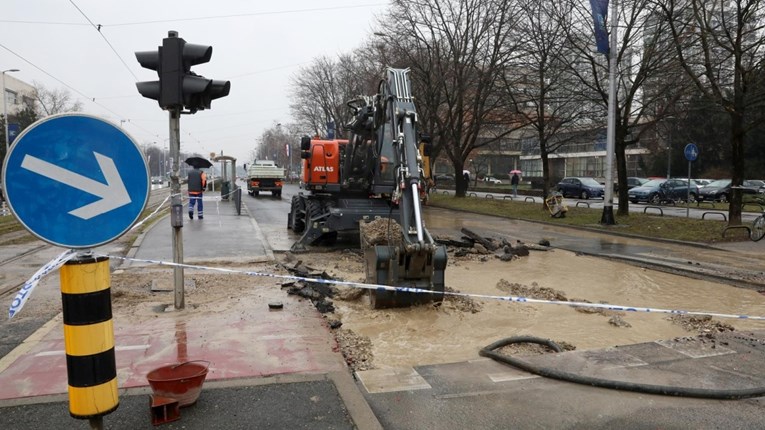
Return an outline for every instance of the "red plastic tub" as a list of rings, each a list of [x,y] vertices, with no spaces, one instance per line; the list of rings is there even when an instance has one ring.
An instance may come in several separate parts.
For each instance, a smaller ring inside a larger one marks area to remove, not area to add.
[[[147,375],[147,379],[153,391],[156,396],[168,397],[178,400],[180,408],[194,404],[197,400],[201,392],[202,386],[207,374],[209,366],[209,362],[205,361],[190,361],[187,362],[164,366],[150,371]]]

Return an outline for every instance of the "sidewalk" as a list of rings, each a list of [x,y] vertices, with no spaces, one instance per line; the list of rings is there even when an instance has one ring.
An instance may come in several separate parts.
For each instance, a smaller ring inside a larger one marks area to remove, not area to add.
[[[191,264],[222,262],[232,262],[241,263],[273,260],[273,253],[256,222],[246,211],[246,206],[242,205],[242,214],[237,216],[233,200],[221,201],[219,192],[209,192],[204,195],[204,219],[199,220],[195,213],[194,219],[188,219],[186,207],[184,205],[184,225],[182,229],[183,243],[183,262]],[[172,236],[172,228],[170,224],[170,217],[166,216],[153,225],[150,230],[135,241],[127,256],[131,258],[151,260],[173,261]],[[145,266],[152,263],[126,262],[124,268]]]
[[[704,428],[763,429],[764,398],[724,401],[618,391],[544,378],[480,356],[468,362],[366,371],[351,375],[325,322],[309,302],[277,291],[264,292],[255,303],[232,300],[211,318],[189,310],[156,312],[156,318],[144,322],[116,307],[114,317],[120,407],[104,418],[105,429],[151,429],[146,373],[159,366],[194,359],[210,360],[210,370],[198,404],[181,410],[181,419],[158,427],[165,429],[296,429],[437,429],[579,428],[583,429]],[[756,389],[765,385],[765,330],[695,338],[666,340],[604,349],[525,357],[527,361],[545,368],[628,382],[725,390]],[[67,380],[62,323],[57,317],[0,361],[0,429],[89,428],[88,422],[68,417]],[[203,220],[185,218],[183,230],[184,262],[194,264],[268,261],[274,257],[257,223],[244,211],[237,217],[232,202],[217,202],[209,192]],[[154,261],[172,261],[170,218],[164,218],[146,231],[127,256]],[[153,262],[126,262],[118,270],[124,273],[144,273],[155,269]],[[585,235],[578,240],[604,252],[599,239]],[[281,312],[270,311],[267,304],[277,300],[285,304]],[[649,247],[646,241],[637,241],[640,247]]]
[[[195,312],[193,305],[181,310],[173,309],[172,291],[157,299],[169,304],[152,319],[138,318],[124,312],[129,308],[113,307],[116,364],[121,403],[116,411],[103,417],[105,428],[126,429],[151,428],[147,372],[162,366],[192,360],[209,360],[210,366],[200,399],[195,406],[181,409],[181,420],[165,424],[163,428],[209,429],[216,428],[295,428],[304,427],[333,429],[380,428],[352,378],[323,318],[308,301],[297,298],[277,289],[259,291],[256,302],[233,300],[223,305],[217,314]],[[47,428],[89,428],[88,421],[72,419],[68,414],[67,375],[63,325],[60,314],[0,361],[0,429]],[[184,262],[188,264],[244,263],[273,260],[273,255],[254,220],[245,212],[237,216],[232,201],[217,201],[214,193],[206,195],[204,220],[185,218],[183,230]],[[128,253],[130,257],[155,261],[172,261],[171,232],[168,216],[149,228]],[[154,262],[124,262],[116,272],[135,273],[157,270]],[[277,312],[270,311],[268,304],[275,301],[283,302],[283,308]]]

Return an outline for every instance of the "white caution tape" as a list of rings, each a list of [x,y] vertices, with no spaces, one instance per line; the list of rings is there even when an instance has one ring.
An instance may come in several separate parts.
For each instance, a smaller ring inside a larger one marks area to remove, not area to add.
[[[595,308],[617,311],[655,313],[686,315],[709,316],[721,318],[743,319],[765,321],[765,316],[759,316],[730,314],[702,311],[693,311],[617,305],[581,302],[550,300],[536,299],[518,296],[501,296],[478,294],[472,294],[444,291],[444,295],[521,303],[527,303],[570,306],[570,307]],[[167,266],[214,271],[226,273],[300,281],[346,286],[371,290],[380,290],[396,292],[433,294],[433,291],[424,289],[405,287],[396,287],[379,284],[369,284],[345,281],[303,277],[292,275],[283,275],[268,273],[185,264],[181,264],[157,260],[139,259],[101,254],[100,256],[130,261],[141,262]]]
[[[143,224],[157,214],[164,205],[171,197],[170,194],[169,196],[165,198],[155,210],[141,221],[134,224],[130,229],[131,231],[137,228]]]
[[[77,255],[77,251],[70,248],[49,262],[40,269],[27,281],[24,284],[13,300],[9,309],[9,319],[13,318],[22,308],[31,295],[32,292],[38,284],[40,280],[52,272],[58,269],[64,264],[72,258]]]

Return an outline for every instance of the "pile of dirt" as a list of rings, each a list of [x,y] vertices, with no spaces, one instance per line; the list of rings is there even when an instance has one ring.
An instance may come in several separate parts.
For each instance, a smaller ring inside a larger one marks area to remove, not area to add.
[[[690,332],[698,332],[699,334],[716,333],[721,333],[735,330],[735,328],[729,324],[714,320],[711,316],[705,315],[701,316],[691,315],[685,315],[677,314],[666,318],[675,324],[682,326],[686,330]]]
[[[359,226],[361,238],[363,239],[362,247],[366,247],[378,245],[385,245],[400,246],[402,243],[402,229],[398,222],[390,218],[379,218],[369,222],[361,222]]]
[[[483,306],[480,302],[478,302],[467,296],[445,295],[444,300],[448,303],[452,304],[455,309],[462,312],[471,313],[476,313],[481,311]],[[459,293],[460,292],[449,287],[445,287],[445,291],[450,292],[455,292]]]
[[[367,337],[359,335],[351,330],[345,329],[335,329],[333,333],[344,358],[349,367],[354,371],[361,371],[375,369],[371,340]]]
[[[508,356],[526,356],[556,353],[556,352],[547,346],[534,343],[515,343],[500,348],[495,351],[500,354]],[[572,351],[577,348],[573,345],[564,341],[553,341],[564,351]]]
[[[511,295],[516,296],[545,300],[568,301],[568,299],[563,292],[550,288],[544,287],[540,287],[536,282],[532,282],[531,287],[517,283],[512,283],[504,279],[500,279],[496,285],[498,289]]]

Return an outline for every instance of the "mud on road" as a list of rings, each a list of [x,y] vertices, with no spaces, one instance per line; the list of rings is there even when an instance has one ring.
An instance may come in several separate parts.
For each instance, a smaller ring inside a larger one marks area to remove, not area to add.
[[[350,367],[359,370],[454,362],[478,358],[479,349],[497,340],[512,336],[527,335],[551,339],[566,349],[590,349],[738,330],[765,328],[762,322],[656,313],[620,312],[582,307],[521,303],[466,297],[447,296],[442,304],[432,304],[400,309],[372,310],[366,291],[342,286],[332,288],[332,295],[324,299],[332,306],[324,314],[334,333]],[[555,249],[543,251],[531,245],[526,255],[507,258],[508,250],[501,248],[491,252],[482,247],[470,249],[449,246],[449,260],[446,272],[446,289],[469,294],[500,296],[511,295],[542,299],[719,313],[764,315],[763,297],[758,292],[713,282],[703,281]],[[281,257],[284,267],[293,267],[298,264],[328,277],[353,282],[364,282],[365,264],[361,253],[355,249],[297,255],[286,254]],[[535,345],[515,346],[511,353],[529,354],[549,352]]]

